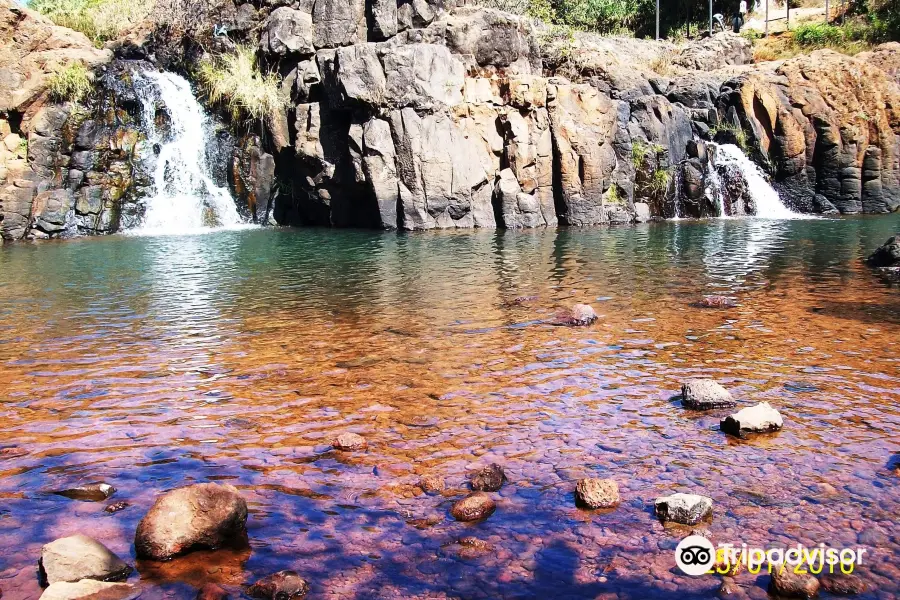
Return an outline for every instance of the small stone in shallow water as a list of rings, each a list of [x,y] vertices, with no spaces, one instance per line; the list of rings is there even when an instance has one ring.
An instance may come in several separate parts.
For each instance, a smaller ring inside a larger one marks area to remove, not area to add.
[[[496,504],[488,494],[481,492],[476,492],[456,502],[452,507],[450,512],[454,519],[466,522],[484,519],[493,514],[496,509]]]
[[[252,597],[267,600],[290,600],[302,598],[309,592],[309,586],[306,580],[293,571],[286,570],[278,572],[263,578],[252,585],[246,591]]]
[[[736,302],[732,299],[724,296],[717,295],[703,296],[695,305],[702,308],[712,308],[716,309],[729,308],[733,308],[736,306]]]
[[[55,494],[76,500],[90,502],[99,502],[107,499],[113,495],[117,490],[111,485],[104,483],[94,483],[63,490],[56,491]]]
[[[105,581],[124,581],[132,571],[131,567],[109,550],[106,546],[90,537],[80,534],[58,539],[43,546],[39,563],[40,579],[48,584],[60,582],[76,582],[86,579]]]
[[[345,451],[362,450],[367,448],[367,441],[360,435],[353,433],[342,433],[332,443],[333,448]]]
[[[484,468],[470,476],[470,484],[472,489],[476,491],[496,492],[500,490],[506,478],[503,468],[499,465],[495,463]]]
[[[772,570],[771,579],[768,588],[768,592],[772,595],[790,598],[800,598],[809,599],[817,597],[820,585],[818,580],[814,577],[808,574],[801,574],[795,573],[794,567],[787,565],[772,565]]]
[[[119,512],[129,507],[130,503],[123,501],[118,502],[107,505],[104,509],[104,513],[105,512],[112,514]]]
[[[727,597],[740,592],[741,590],[735,580],[731,577],[722,577],[722,581],[717,594],[721,597]]]
[[[686,382],[682,386],[682,403],[684,407],[694,410],[708,410],[722,408],[730,408],[736,406],[736,402],[728,391],[717,382],[709,379],[700,379]]]
[[[196,600],[228,600],[229,596],[226,590],[217,585],[212,583],[208,583],[199,590],[197,595]]]
[[[444,478],[442,476],[434,474],[428,474],[421,477],[418,484],[423,491],[430,494],[435,494],[443,492],[446,486]]]
[[[246,521],[248,512],[246,502],[234,486],[207,483],[178,488],[160,496],[138,525],[135,537],[135,548],[137,557],[158,560],[168,560],[181,554],[200,549],[215,549],[223,546],[246,542]]]
[[[588,478],[577,481],[575,495],[576,503],[582,506],[593,509],[607,508],[611,508],[619,504],[620,500],[618,487],[615,481],[611,479]]]
[[[738,412],[725,418],[720,423],[720,427],[723,432],[740,437],[744,437],[751,433],[766,433],[780,430],[783,426],[783,420],[780,414],[768,402],[763,402],[754,406],[745,408]]]
[[[139,587],[125,583],[110,583],[87,579],[76,582],[57,582],[46,588],[39,600],[134,600],[142,594]]]
[[[8,459],[21,457],[26,455],[29,453],[24,449],[13,446],[0,449],[0,459]]]
[[[566,311],[559,314],[551,321],[552,324],[562,326],[587,326],[593,324],[599,318],[597,314],[591,306],[583,304],[576,304],[570,311]]]
[[[867,591],[867,585],[857,576],[852,574],[848,575],[842,574],[826,574],[820,578],[819,582],[821,586],[825,591],[835,595],[853,595],[860,594]]]
[[[712,500],[704,496],[692,494],[677,493],[672,495],[658,498],[655,502],[655,512],[662,523],[673,522],[688,525],[695,525],[710,515],[712,511]]]

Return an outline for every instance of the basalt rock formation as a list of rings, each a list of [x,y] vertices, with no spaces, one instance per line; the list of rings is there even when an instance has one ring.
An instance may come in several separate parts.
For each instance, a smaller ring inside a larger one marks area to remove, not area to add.
[[[319,0],[236,3],[227,0],[209,31],[227,31],[201,46],[150,31],[136,32],[109,46],[119,57],[109,65],[111,51],[92,49],[84,36],[61,30],[35,14],[0,0],[0,28],[22,69],[39,71],[37,56],[51,50],[95,69],[97,93],[89,109],[51,102],[40,76],[20,95],[12,92],[22,77],[0,76],[0,128],[9,141],[0,151],[0,230],[4,239],[112,232],[141,223],[153,150],[140,135],[142,116],[127,89],[135,68],[189,69],[205,50],[226,52],[239,42],[257,48],[264,68],[278,74],[284,107],[251,131],[236,122],[220,133],[220,186],[227,181],[244,217],[258,223],[310,224],[411,230],[441,228],[519,228],[637,222],[658,218],[751,214],[755,209],[740,175],[716,165],[715,149],[705,141],[740,142],[797,209],[808,212],[885,212],[898,208],[899,102],[894,54],[886,46],[856,59],[825,51],[777,64],[752,65],[749,41],[728,33],[680,46],[665,42],[577,34],[574,40],[560,40],[526,18],[443,0]],[[50,40],[23,45],[10,32],[28,22],[29,39]]]

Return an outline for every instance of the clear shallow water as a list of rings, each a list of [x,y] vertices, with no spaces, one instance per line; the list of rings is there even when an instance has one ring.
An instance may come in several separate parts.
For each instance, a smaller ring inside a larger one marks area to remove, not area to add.
[[[869,549],[862,577],[880,590],[863,597],[894,598],[900,591],[897,476],[888,466],[900,439],[900,291],[876,279],[859,260],[898,229],[900,219],[895,216],[848,220],[678,222],[627,228],[518,232],[456,232],[403,235],[323,230],[247,230],[183,237],[117,237],[3,247],[0,256],[0,445],[25,451],[0,455],[0,563],[3,600],[38,597],[36,566],[42,543],[81,530],[133,562],[132,538],[137,522],[160,491],[199,481],[227,481],[240,488],[250,504],[250,551],[195,554],[164,565],[137,564],[147,598],[192,598],[206,580],[234,587],[279,569],[293,568],[310,580],[317,598],[712,598],[719,584],[715,577],[689,578],[676,572],[672,551],[687,530],[662,527],[652,516],[652,499],[677,490],[705,493],[716,502],[709,530],[716,541],[767,545],[823,542]],[[727,439],[717,428],[722,413],[685,413],[674,399],[684,378],[712,376],[730,388],[742,404],[769,401],[784,413],[785,430],[746,442]],[[503,463],[510,481],[497,495],[498,512],[480,524],[457,524],[447,515],[451,502],[464,493],[466,472],[490,462]],[[614,511],[585,511],[573,507],[574,481],[593,474],[617,479],[624,502]],[[45,492],[100,479],[112,483],[131,508],[109,516],[100,504],[71,501]],[[540,323],[574,302],[592,303],[602,319],[590,328],[557,328]],[[366,453],[332,453],[327,444],[341,431],[365,435],[371,445]],[[422,496],[414,485],[422,473],[442,473],[451,489],[443,496]],[[706,311],[690,305],[705,293],[735,296],[738,308]],[[746,598],[764,598],[768,576],[739,575]],[[493,545],[485,554],[463,549],[457,540],[473,535]],[[538,296],[521,307],[506,304],[518,296]]]

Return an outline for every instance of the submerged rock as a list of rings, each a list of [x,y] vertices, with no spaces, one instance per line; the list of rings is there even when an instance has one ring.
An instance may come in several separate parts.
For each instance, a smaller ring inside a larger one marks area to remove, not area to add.
[[[196,600],[228,600],[229,594],[221,586],[211,583],[207,583],[198,592]]]
[[[695,305],[701,308],[712,308],[716,309],[727,308],[733,308],[738,304],[732,299],[724,296],[714,295],[702,297]]]
[[[429,474],[421,477],[418,484],[421,489],[425,492],[431,494],[439,493],[443,492],[446,486],[444,478],[441,475]]]
[[[672,495],[658,498],[655,502],[655,512],[662,523],[673,522],[688,525],[695,525],[712,514],[712,499],[704,496],[692,494],[677,493]]]
[[[818,580],[810,574],[799,574],[794,572],[794,568],[788,565],[783,569],[778,565],[773,565],[771,579],[768,588],[769,593],[773,595],[789,598],[803,598],[808,599],[816,597],[818,594],[820,585]]]
[[[578,481],[576,487],[575,496],[577,504],[593,509],[606,508],[610,508],[619,504],[620,500],[618,487],[615,481],[611,479],[588,478]]]
[[[466,522],[484,519],[493,514],[496,509],[496,505],[492,498],[487,494],[482,492],[476,492],[456,502],[452,507],[450,512],[454,519]]]
[[[900,235],[896,235],[888,239],[882,246],[877,249],[865,260],[870,267],[881,268],[900,266]]]
[[[309,592],[309,586],[306,580],[293,571],[286,570],[278,572],[263,578],[249,587],[246,592],[252,597],[270,600],[290,600],[302,598]]]
[[[115,487],[105,483],[94,483],[54,492],[55,494],[76,500],[90,502],[99,502],[107,499],[113,495],[117,491]]]
[[[827,574],[822,576],[819,580],[822,589],[829,593],[836,595],[855,595],[867,591],[867,585],[857,576],[852,574],[848,575],[842,574]]]
[[[119,512],[129,507],[130,503],[124,501],[120,501],[109,505],[104,508],[104,512],[111,514]]]
[[[333,448],[345,451],[362,450],[367,448],[367,441],[360,435],[353,433],[342,433],[332,443]]]
[[[470,476],[470,484],[472,489],[476,491],[495,492],[500,490],[506,478],[503,468],[497,464],[491,464]]]
[[[763,402],[751,407],[745,408],[734,414],[727,417],[720,422],[720,427],[723,432],[740,437],[744,437],[751,433],[766,433],[780,430],[783,426],[783,420],[780,414],[768,402]]]
[[[688,381],[682,385],[682,403],[684,407],[694,410],[708,410],[722,408],[730,408],[736,406],[736,402],[728,391],[717,382],[707,379]]]
[[[139,523],[135,536],[135,548],[138,558],[168,560],[178,555],[199,549],[213,549],[246,541],[247,504],[234,486],[206,483],[175,489],[158,498],[150,510]]]
[[[58,539],[43,546],[39,563],[40,579],[50,585],[59,582],[76,582],[86,579],[105,581],[124,581],[132,571],[132,567],[128,565],[101,543],[85,535],[77,534],[73,536]]]
[[[57,582],[46,588],[39,600],[134,600],[142,594],[139,587],[125,583],[110,583],[87,579],[76,582]]]
[[[553,325],[564,326],[587,326],[593,324],[599,318],[597,314],[591,306],[583,304],[576,304],[570,311],[566,311],[559,314],[551,321]]]

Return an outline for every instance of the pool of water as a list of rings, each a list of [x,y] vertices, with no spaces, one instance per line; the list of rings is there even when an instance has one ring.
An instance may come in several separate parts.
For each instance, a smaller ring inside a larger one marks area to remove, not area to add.
[[[875,590],[862,597],[892,598],[900,594],[900,492],[892,458],[900,448],[900,291],[875,277],[860,260],[900,227],[897,216],[843,220],[677,222],[632,227],[516,232],[439,232],[404,235],[328,230],[243,230],[191,236],[104,238],[7,246],[0,250],[0,448],[0,586],[5,600],[39,597],[36,566],[42,544],[77,532],[88,533],[131,562],[136,524],[161,491],[200,481],[229,482],[240,489],[250,505],[249,550],[193,554],[164,565],[140,563],[131,580],[144,585],[144,598],[192,598],[208,580],[238,591],[238,586],[277,570],[295,569],[312,583],[311,598],[715,598],[718,578],[681,576],[672,549],[690,528],[663,526],[651,514],[654,498],[680,490],[713,497],[714,519],[707,526],[715,541],[764,546],[822,543],[868,549],[860,574]],[[700,376],[717,378],[745,405],[768,400],[785,416],[783,432],[742,442],[717,430],[724,412],[688,413],[676,402],[682,380]],[[497,513],[482,523],[458,524],[447,514],[451,503],[465,493],[466,473],[494,461],[504,466],[510,482],[497,494]],[[573,505],[574,482],[585,476],[611,477],[619,483],[623,503],[613,511],[587,511]],[[78,502],[48,492],[95,480],[113,484],[130,508],[108,515],[102,503]],[[545,321],[576,302],[590,303],[601,317],[587,328],[552,327]],[[329,441],[344,430],[360,433],[370,441],[367,452],[333,453]],[[742,597],[765,598],[768,575],[739,574]],[[443,474],[449,486],[445,495],[425,496],[415,485],[422,474]],[[731,295],[738,306],[724,310],[697,309],[692,303],[705,294]],[[480,553],[457,542],[470,535],[492,547]]]

